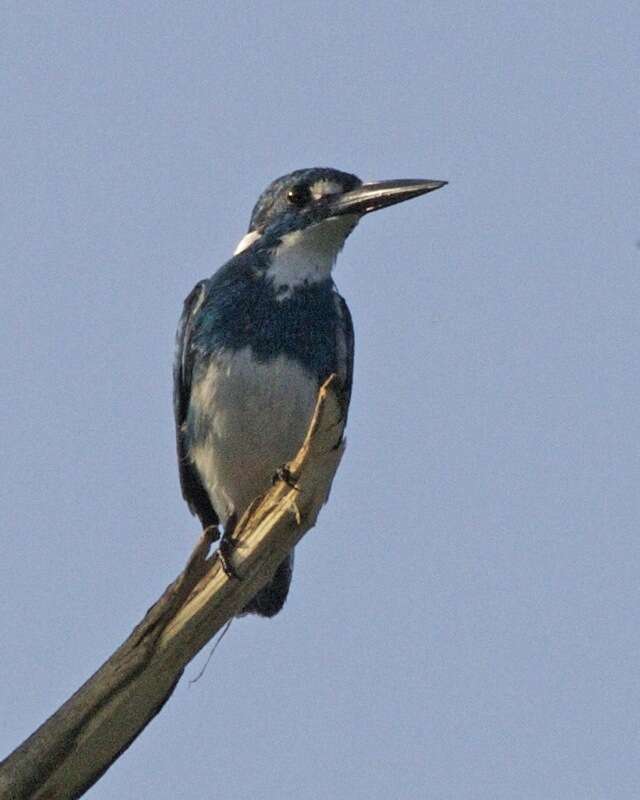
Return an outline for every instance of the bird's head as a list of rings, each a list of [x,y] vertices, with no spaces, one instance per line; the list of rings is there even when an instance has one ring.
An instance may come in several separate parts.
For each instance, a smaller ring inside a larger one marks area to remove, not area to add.
[[[370,212],[416,197],[444,186],[446,181],[422,180],[397,180],[363,183],[357,176],[329,168],[311,168],[297,170],[273,181],[260,196],[253,210],[249,230],[236,249],[235,255],[253,246],[272,251],[276,262],[279,257],[288,274],[296,265],[315,265],[316,280],[320,280],[330,269],[345,241],[362,216]],[[304,279],[307,283],[310,276],[304,275]]]

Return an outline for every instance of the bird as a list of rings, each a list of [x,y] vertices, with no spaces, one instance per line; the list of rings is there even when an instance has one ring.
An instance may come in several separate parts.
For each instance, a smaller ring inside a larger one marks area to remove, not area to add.
[[[182,494],[192,514],[197,515],[204,529],[223,525],[220,555],[226,571],[231,571],[222,547],[236,521],[257,497],[267,491],[283,466],[296,455],[305,437],[321,384],[332,374],[346,421],[353,379],[354,333],[350,310],[334,284],[332,270],[345,241],[365,214],[438,190],[447,181],[417,179],[364,182],[355,175],[328,167],[301,168],[274,180],[259,197],[252,212],[248,231],[231,256],[210,278],[199,281],[187,297],[177,329],[174,368],[174,409],[178,465]],[[293,550],[278,567],[270,581],[239,612],[271,618],[282,609],[289,591],[293,568]]]

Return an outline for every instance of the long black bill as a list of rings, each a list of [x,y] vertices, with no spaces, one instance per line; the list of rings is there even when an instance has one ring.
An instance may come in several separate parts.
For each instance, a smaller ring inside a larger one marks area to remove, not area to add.
[[[414,179],[403,179],[366,183],[355,189],[330,200],[329,207],[332,214],[339,215],[351,213],[361,215],[398,203],[417,197],[445,186],[447,182],[443,181]]]

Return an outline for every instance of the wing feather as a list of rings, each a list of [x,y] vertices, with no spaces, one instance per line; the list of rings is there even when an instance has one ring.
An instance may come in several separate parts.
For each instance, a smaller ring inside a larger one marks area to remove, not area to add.
[[[187,420],[190,402],[194,365],[197,358],[197,350],[193,346],[192,338],[198,314],[205,300],[208,289],[208,281],[204,280],[198,283],[185,300],[183,312],[178,327],[176,337],[176,349],[174,363],[174,410],[178,464],[182,493],[192,513],[199,517],[203,526],[217,525],[219,520],[208,495],[193,464],[189,458]]]
[[[340,367],[344,370],[344,380],[342,393],[345,415],[346,416],[351,398],[353,379],[354,357],[354,329],[351,314],[346,302],[343,297],[336,292],[336,303],[339,315],[342,323],[339,334],[342,341],[338,341],[338,351]]]

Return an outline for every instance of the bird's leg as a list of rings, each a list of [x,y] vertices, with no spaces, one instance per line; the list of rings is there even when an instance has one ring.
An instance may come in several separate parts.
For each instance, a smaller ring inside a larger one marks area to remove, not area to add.
[[[237,515],[234,511],[228,519],[224,527],[224,531],[220,540],[218,551],[218,556],[223,570],[228,577],[240,580],[242,579],[231,564],[230,557],[236,544],[232,538],[238,520]]]
[[[288,485],[288,486],[296,491],[300,491],[300,487],[296,484],[294,476],[286,464],[277,469],[272,478],[272,485],[275,485],[278,481],[282,481]]]

